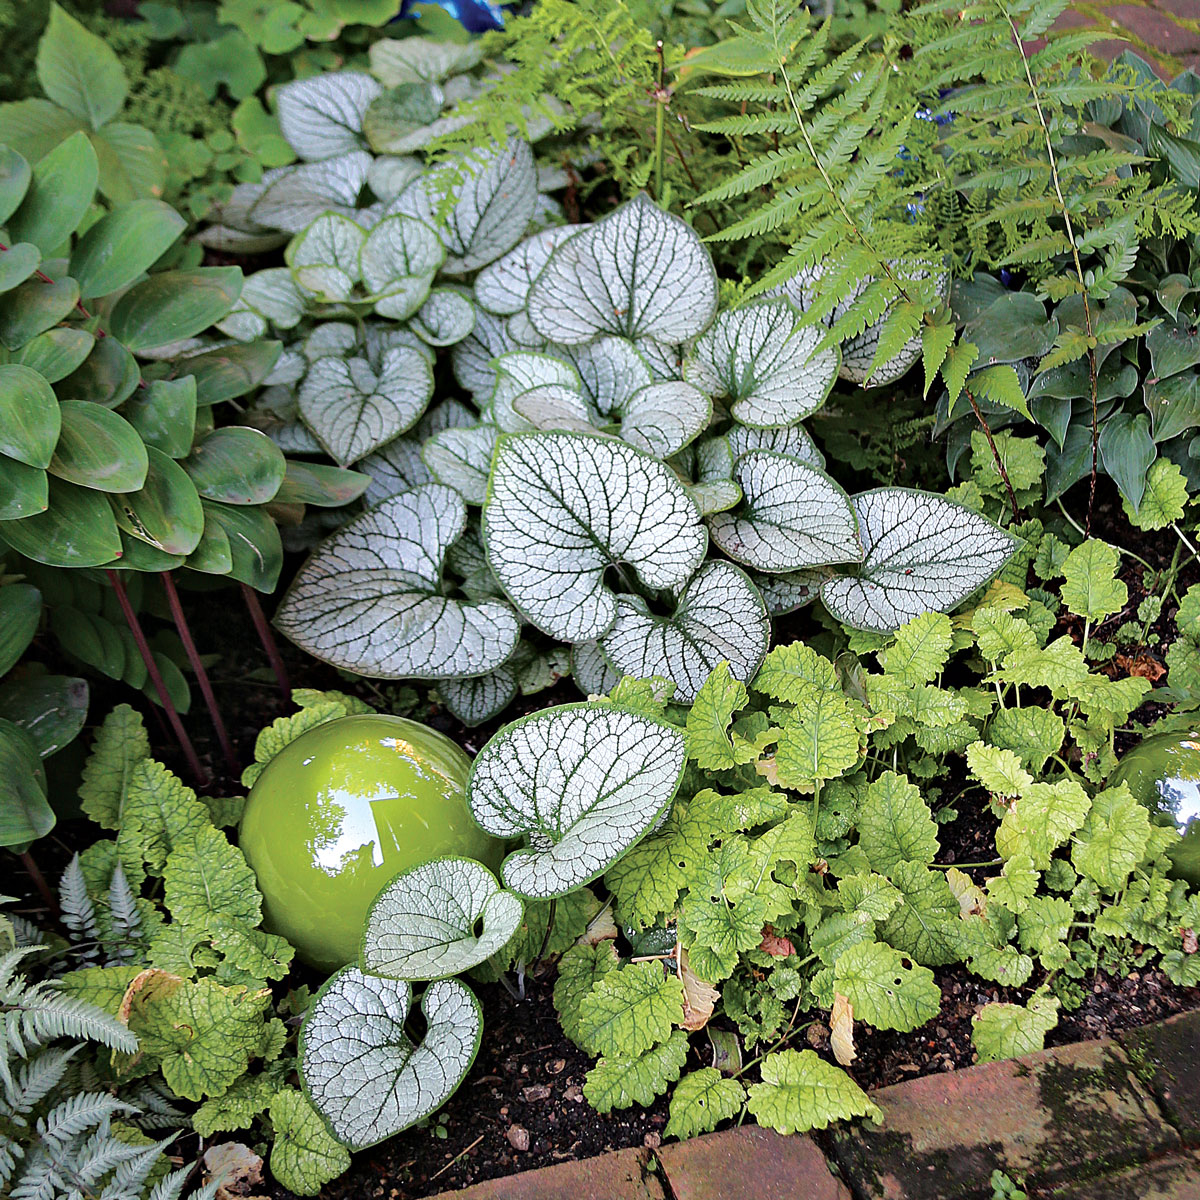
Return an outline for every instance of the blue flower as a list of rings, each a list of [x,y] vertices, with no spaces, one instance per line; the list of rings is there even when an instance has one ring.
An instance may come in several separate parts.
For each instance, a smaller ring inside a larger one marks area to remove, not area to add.
[[[504,28],[504,15],[501,6],[491,0],[425,0],[437,4],[445,10],[469,32],[478,33]],[[416,0],[402,0],[399,17],[414,17],[418,15],[410,12]]]

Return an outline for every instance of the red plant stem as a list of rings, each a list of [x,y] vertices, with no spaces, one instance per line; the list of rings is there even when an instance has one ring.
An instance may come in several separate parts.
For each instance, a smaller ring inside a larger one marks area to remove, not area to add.
[[[176,588],[171,573],[165,570],[160,575],[166,594],[173,620],[188,657],[210,716],[232,780],[238,778],[238,765],[231,741],[205,667],[197,650]]]
[[[116,595],[124,616],[179,744],[187,760],[198,786],[207,786],[208,780],[194,747],[183,725],[178,712],[174,705],[139,621],[117,572],[106,568],[106,574]]]
[[[261,643],[267,655],[285,700],[290,700],[291,690],[288,675],[277,645],[256,593],[248,584],[241,583],[242,594],[253,621]]]
[[[30,852],[26,851],[19,854],[22,864],[50,913],[57,916],[60,910],[58,900],[49,886],[44,876]]]

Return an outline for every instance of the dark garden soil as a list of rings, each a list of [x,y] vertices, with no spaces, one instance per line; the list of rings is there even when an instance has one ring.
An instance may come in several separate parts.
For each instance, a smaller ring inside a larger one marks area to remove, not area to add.
[[[485,1031],[481,1051],[464,1085],[433,1120],[356,1157],[352,1169],[321,1192],[327,1200],[412,1200],[486,1179],[631,1146],[657,1146],[667,1119],[665,1098],[648,1110],[634,1109],[601,1117],[583,1100],[582,1087],[590,1060],[560,1032],[551,999],[553,968],[525,979],[522,1000],[499,984],[475,985],[485,1012]],[[182,592],[201,654],[221,648],[210,669],[241,763],[251,762],[257,730],[291,709],[282,696],[236,591]],[[857,1030],[858,1058],[850,1072],[862,1086],[872,1088],[972,1065],[971,1019],[989,1001],[1024,998],[953,967],[937,971],[944,1000],[939,1018],[912,1034]],[[1082,1004],[1064,1015],[1048,1040],[1052,1046],[1102,1036],[1200,1006],[1200,989],[1179,990],[1157,970],[1134,970],[1123,979],[1102,975],[1082,981]],[[993,858],[995,818],[986,807],[959,800],[957,819],[941,827],[942,861],[968,864]],[[1099,496],[1092,533],[1135,552],[1157,569],[1166,568],[1173,552],[1173,535],[1144,534],[1130,528],[1116,502]],[[405,696],[399,688],[347,682],[337,672],[280,642],[293,686],[353,690],[385,710]],[[1137,654],[1102,666],[1111,674],[1139,673],[1159,683],[1164,652],[1174,637],[1174,601]],[[95,826],[67,819],[36,848],[39,864],[53,882],[71,853],[96,837]],[[238,794],[240,785],[227,777],[198,694],[186,722],[217,793]],[[435,707],[409,713],[443,730],[474,754],[503,721],[469,730]],[[186,780],[186,766],[155,709],[139,697],[132,700],[146,713],[157,754]],[[1126,610],[1093,632],[1100,639],[1132,616],[1145,593],[1141,565],[1122,571],[1131,593]],[[23,898],[18,910],[44,923],[47,914],[29,878],[17,872],[5,887]],[[92,712],[132,699],[127,690],[94,681]],[[1133,729],[1119,738],[1122,753],[1139,739],[1138,725],[1149,725],[1166,710],[1151,702],[1137,712]],[[527,710],[578,698],[572,685],[565,683],[522,704]],[[828,1050],[828,1029],[817,1021],[797,1034],[793,1043]],[[782,621],[775,641],[787,641],[811,631],[807,616]],[[712,1051],[706,1040],[698,1037],[689,1068],[710,1064]],[[1194,562],[1176,580],[1179,595],[1200,577]],[[952,801],[962,781],[939,780],[945,802]],[[53,658],[52,645],[37,647],[42,656]],[[1079,632],[1068,622],[1054,633]],[[290,1194],[275,1188],[277,1200]],[[195,1148],[181,1143],[183,1155]]]

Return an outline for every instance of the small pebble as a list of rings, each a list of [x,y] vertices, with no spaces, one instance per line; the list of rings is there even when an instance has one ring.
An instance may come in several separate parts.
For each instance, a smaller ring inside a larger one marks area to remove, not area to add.
[[[660,1147],[661,1143],[661,1135],[656,1132],[650,1132],[644,1135],[643,1142],[644,1147],[651,1149],[656,1149]]]
[[[506,1132],[507,1139],[514,1150],[523,1152],[528,1150],[530,1146],[530,1135],[527,1129],[519,1125],[514,1124],[509,1126]]]
[[[525,1101],[531,1103],[541,1101],[547,1099],[551,1093],[551,1089],[546,1085],[539,1084],[523,1088],[522,1094]]]

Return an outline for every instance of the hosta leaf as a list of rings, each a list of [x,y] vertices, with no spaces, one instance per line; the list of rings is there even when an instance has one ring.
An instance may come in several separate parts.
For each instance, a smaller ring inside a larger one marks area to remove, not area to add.
[[[761,1066],[762,1082],[749,1086],[748,1108],[760,1123],[783,1134],[802,1132],[858,1116],[880,1115],[877,1107],[843,1070],[823,1060],[812,1050],[785,1050],[767,1055]]]
[[[281,1090],[270,1102],[269,1113],[273,1137],[270,1159],[271,1172],[282,1186],[299,1195],[316,1196],[324,1184],[343,1174],[352,1165],[349,1151],[331,1135],[325,1123],[305,1095],[293,1088]]]
[[[321,989],[305,1017],[300,1046],[301,1072],[306,1094],[341,1143],[353,1150],[361,1150],[397,1133],[436,1111],[448,1099],[468,1072],[481,1040],[482,1018],[478,1003],[466,987],[454,979],[431,983],[420,1004],[427,1028],[423,1040],[415,1045],[405,1031],[412,991],[406,982],[367,975],[354,966],[337,972]]]
[[[672,1092],[668,1121],[663,1135],[681,1140],[714,1130],[719,1123],[738,1114],[746,1098],[745,1088],[737,1079],[724,1077],[715,1067],[706,1067],[690,1072],[682,1078]]]
[[[611,628],[617,616],[617,598],[604,584],[604,571],[618,562],[634,570],[645,587],[671,590],[683,586],[704,559],[707,538],[694,506],[669,468],[634,448],[609,439],[578,434],[534,433],[503,436],[496,450],[484,523],[490,565],[508,594],[531,622],[553,637],[572,642],[597,638]]]
[[[348,217],[354,215],[357,198],[365,184],[372,157],[358,149],[327,160],[285,168],[265,186],[250,211],[254,222],[290,233],[299,233],[326,212],[333,211]]]
[[[474,325],[476,311],[470,300],[459,291],[444,288],[431,291],[419,310],[410,320],[410,327],[423,341],[433,346],[449,346],[461,341],[469,335]]]
[[[972,1039],[981,1062],[996,1061],[1043,1050],[1045,1035],[1058,1024],[1059,1001],[1054,997],[1038,994],[1033,997],[1028,1005],[998,1002],[985,1004],[973,1019]]]
[[[666,973],[661,963],[652,961],[632,964],[604,975],[580,1003],[579,1026],[580,1038],[585,1048],[597,1055],[636,1057],[669,1036],[672,1028],[683,1017],[683,986],[675,975]]]
[[[376,314],[396,320],[405,320],[419,308],[427,295],[434,276],[444,261],[446,252],[435,231],[423,221],[404,215],[393,215],[382,220],[371,229],[360,251],[359,272],[364,285],[372,295]]]
[[[454,490],[434,484],[392,497],[338,531],[319,548],[300,571],[274,619],[279,628],[296,643],[319,658],[348,670],[384,678],[439,678],[485,674],[501,666],[516,645],[520,625],[507,605],[492,599],[473,605],[441,595],[443,560],[450,545],[460,536],[467,520],[464,502]]]
[[[523,895],[541,899],[564,894],[598,876],[643,835],[668,806],[680,781],[684,763],[684,740],[676,728],[621,709],[572,705],[541,712],[508,725],[485,746],[473,764],[468,791],[469,804],[479,826],[498,837],[530,836],[530,847],[510,853],[501,870],[505,885]]]
[[[400,211],[411,213],[437,228],[449,254],[442,268],[446,274],[462,275],[493,262],[519,242],[535,212],[537,183],[533,154],[528,144],[515,138],[504,147],[478,150],[442,170],[454,171],[457,181],[454,190],[455,204],[443,223],[436,216],[440,204],[442,177],[438,170],[425,175],[399,198]]]
[[[855,628],[890,632],[925,612],[950,610],[997,573],[1013,554],[1017,544],[1012,536],[986,519],[943,497],[899,488],[881,488],[859,494],[853,498],[867,555],[856,575],[833,578],[822,587],[822,600],[838,619]]]
[[[620,405],[621,420],[620,435],[623,440],[660,458],[671,457],[697,437],[708,426],[712,413],[711,401],[699,390],[682,381],[669,381],[649,385],[640,389]]]
[[[523,920],[524,906],[520,898],[500,888],[490,870],[471,859],[439,858],[402,873],[387,885],[373,904],[366,925],[361,956],[362,967],[370,973],[397,979],[420,980],[443,979],[467,970],[502,950]]]
[[[675,700],[689,704],[718,663],[726,661],[736,679],[746,682],[754,676],[769,646],[770,624],[761,596],[743,572],[728,562],[714,561],[704,565],[681,591],[673,615],[664,618],[652,613],[640,597],[620,596],[616,621],[600,642],[607,659],[619,673],[640,678],[660,676],[676,683]]]
[[[768,451],[751,451],[738,458],[733,474],[746,499],[735,511],[710,515],[708,522],[713,541],[731,557],[763,572],[785,572],[834,563],[858,562],[863,558],[855,510],[845,492],[823,471],[781,454]]]
[[[859,843],[874,870],[886,874],[899,862],[907,860],[926,863],[932,862],[939,848],[936,827],[929,808],[916,787],[905,776],[887,770],[874,780],[860,798],[857,816]]]
[[[333,458],[343,465],[352,464],[411,427],[420,417],[433,393],[433,374],[423,354],[403,345],[384,351],[377,371],[366,358],[321,358],[312,364],[298,392],[300,414]]]
[[[314,295],[319,301],[331,304],[350,300],[358,280],[360,254],[366,240],[365,230],[354,221],[336,213],[326,213],[315,220],[288,248],[287,259],[297,285]]]
[[[478,303],[491,312],[502,315],[511,315],[524,309],[530,288],[557,246],[584,227],[580,225],[563,225],[544,230],[524,240],[502,258],[486,267],[475,280],[475,297]]]
[[[648,1106],[679,1077],[688,1056],[687,1034],[681,1029],[675,1029],[666,1040],[638,1055],[625,1054],[602,1057],[588,1073],[583,1088],[585,1098],[598,1113],[603,1114],[634,1105]]]
[[[711,395],[724,397],[734,419],[747,426],[772,427],[791,425],[812,413],[823,404],[838,374],[840,356],[836,347],[814,352],[825,332],[818,326],[795,329],[800,316],[788,301],[776,298],[722,313],[696,344],[684,366],[684,377]]]
[[[642,194],[592,226],[564,242],[554,252],[529,292],[528,313],[535,327],[551,341],[569,345],[587,342],[604,333],[633,339],[650,338],[669,343],[679,343],[703,331],[713,319],[717,302],[716,277],[709,254],[694,231],[678,218],[664,212]]]
[[[855,1017],[879,1029],[893,1029],[909,1033],[939,1014],[942,996],[932,971],[925,967],[909,963],[899,951],[878,942],[867,941],[848,947],[837,959],[834,969],[834,988],[852,1003]]]
[[[362,121],[367,108],[382,91],[380,84],[371,76],[362,72],[345,71],[314,75],[283,86],[276,92],[276,103],[280,125],[284,137],[300,157],[310,161],[327,159],[363,148]]]

